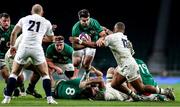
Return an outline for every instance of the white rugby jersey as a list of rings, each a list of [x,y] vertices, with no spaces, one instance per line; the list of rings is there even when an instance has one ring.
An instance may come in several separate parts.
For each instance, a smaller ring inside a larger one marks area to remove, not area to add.
[[[37,14],[32,14],[34,15],[29,15],[20,19],[16,25],[16,26],[20,26],[22,29],[22,33],[23,37],[22,38],[21,45],[28,46],[41,46],[43,37],[45,35],[49,36],[54,35],[50,21],[49,21],[43,17]]]
[[[128,46],[127,42],[128,42],[127,36],[120,32],[112,34],[111,34],[105,37],[105,46],[108,46],[111,50],[118,64],[118,65],[122,65],[126,64],[130,62],[134,59],[131,54],[129,49]]]

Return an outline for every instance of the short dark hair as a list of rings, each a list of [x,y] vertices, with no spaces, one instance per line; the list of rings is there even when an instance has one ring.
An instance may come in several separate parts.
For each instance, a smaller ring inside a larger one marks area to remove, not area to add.
[[[62,36],[55,36],[55,42],[64,42],[64,37]]]
[[[125,24],[122,22],[118,22],[114,25],[118,28],[116,29],[125,30]]]
[[[7,13],[1,13],[0,16],[0,18],[5,17],[6,18],[10,18],[10,15]]]
[[[90,14],[88,10],[87,9],[83,9],[78,12],[78,16],[79,18],[83,17],[88,18],[86,17],[90,17]]]

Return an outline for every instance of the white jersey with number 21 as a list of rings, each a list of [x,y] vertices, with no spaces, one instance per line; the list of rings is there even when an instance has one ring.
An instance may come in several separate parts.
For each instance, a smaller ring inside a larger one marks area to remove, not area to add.
[[[35,14],[31,15],[29,15],[20,19],[18,23],[16,25],[21,27],[22,29],[22,33],[23,37],[21,43],[22,45],[35,46],[40,46],[41,48],[42,40],[44,35],[51,36],[49,35],[54,35],[52,30],[52,26],[50,22],[50,21],[47,20],[43,17],[39,15]]]

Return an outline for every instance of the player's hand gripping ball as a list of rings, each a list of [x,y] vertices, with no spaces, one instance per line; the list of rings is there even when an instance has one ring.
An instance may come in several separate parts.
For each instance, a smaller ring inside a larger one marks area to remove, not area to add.
[[[91,37],[87,34],[83,32],[79,35],[79,39],[83,41],[91,41]]]

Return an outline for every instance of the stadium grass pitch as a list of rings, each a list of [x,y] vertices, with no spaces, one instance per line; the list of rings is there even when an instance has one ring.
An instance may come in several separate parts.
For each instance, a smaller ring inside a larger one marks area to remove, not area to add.
[[[14,98],[11,100],[10,104],[0,104],[0,106],[34,106],[96,106],[94,107],[103,106],[164,106],[162,107],[169,106],[176,106],[180,107],[180,84],[175,84],[173,85],[160,85],[160,87],[173,87],[175,89],[176,101],[162,102],[161,101],[155,102],[141,102],[129,102],[111,101],[99,101],[81,100],[76,100],[60,99],[56,99],[56,100],[58,103],[58,105],[51,105],[47,104],[46,100],[45,98],[39,99],[35,98],[32,96],[28,95],[24,97],[20,97]],[[42,87],[42,83],[40,80],[36,86],[36,90],[40,93],[45,97],[45,95],[44,91]],[[3,97],[3,90],[5,86],[5,84],[3,80],[0,80],[0,101],[2,101]],[[27,87],[28,83],[29,82],[25,81],[25,87]]]

